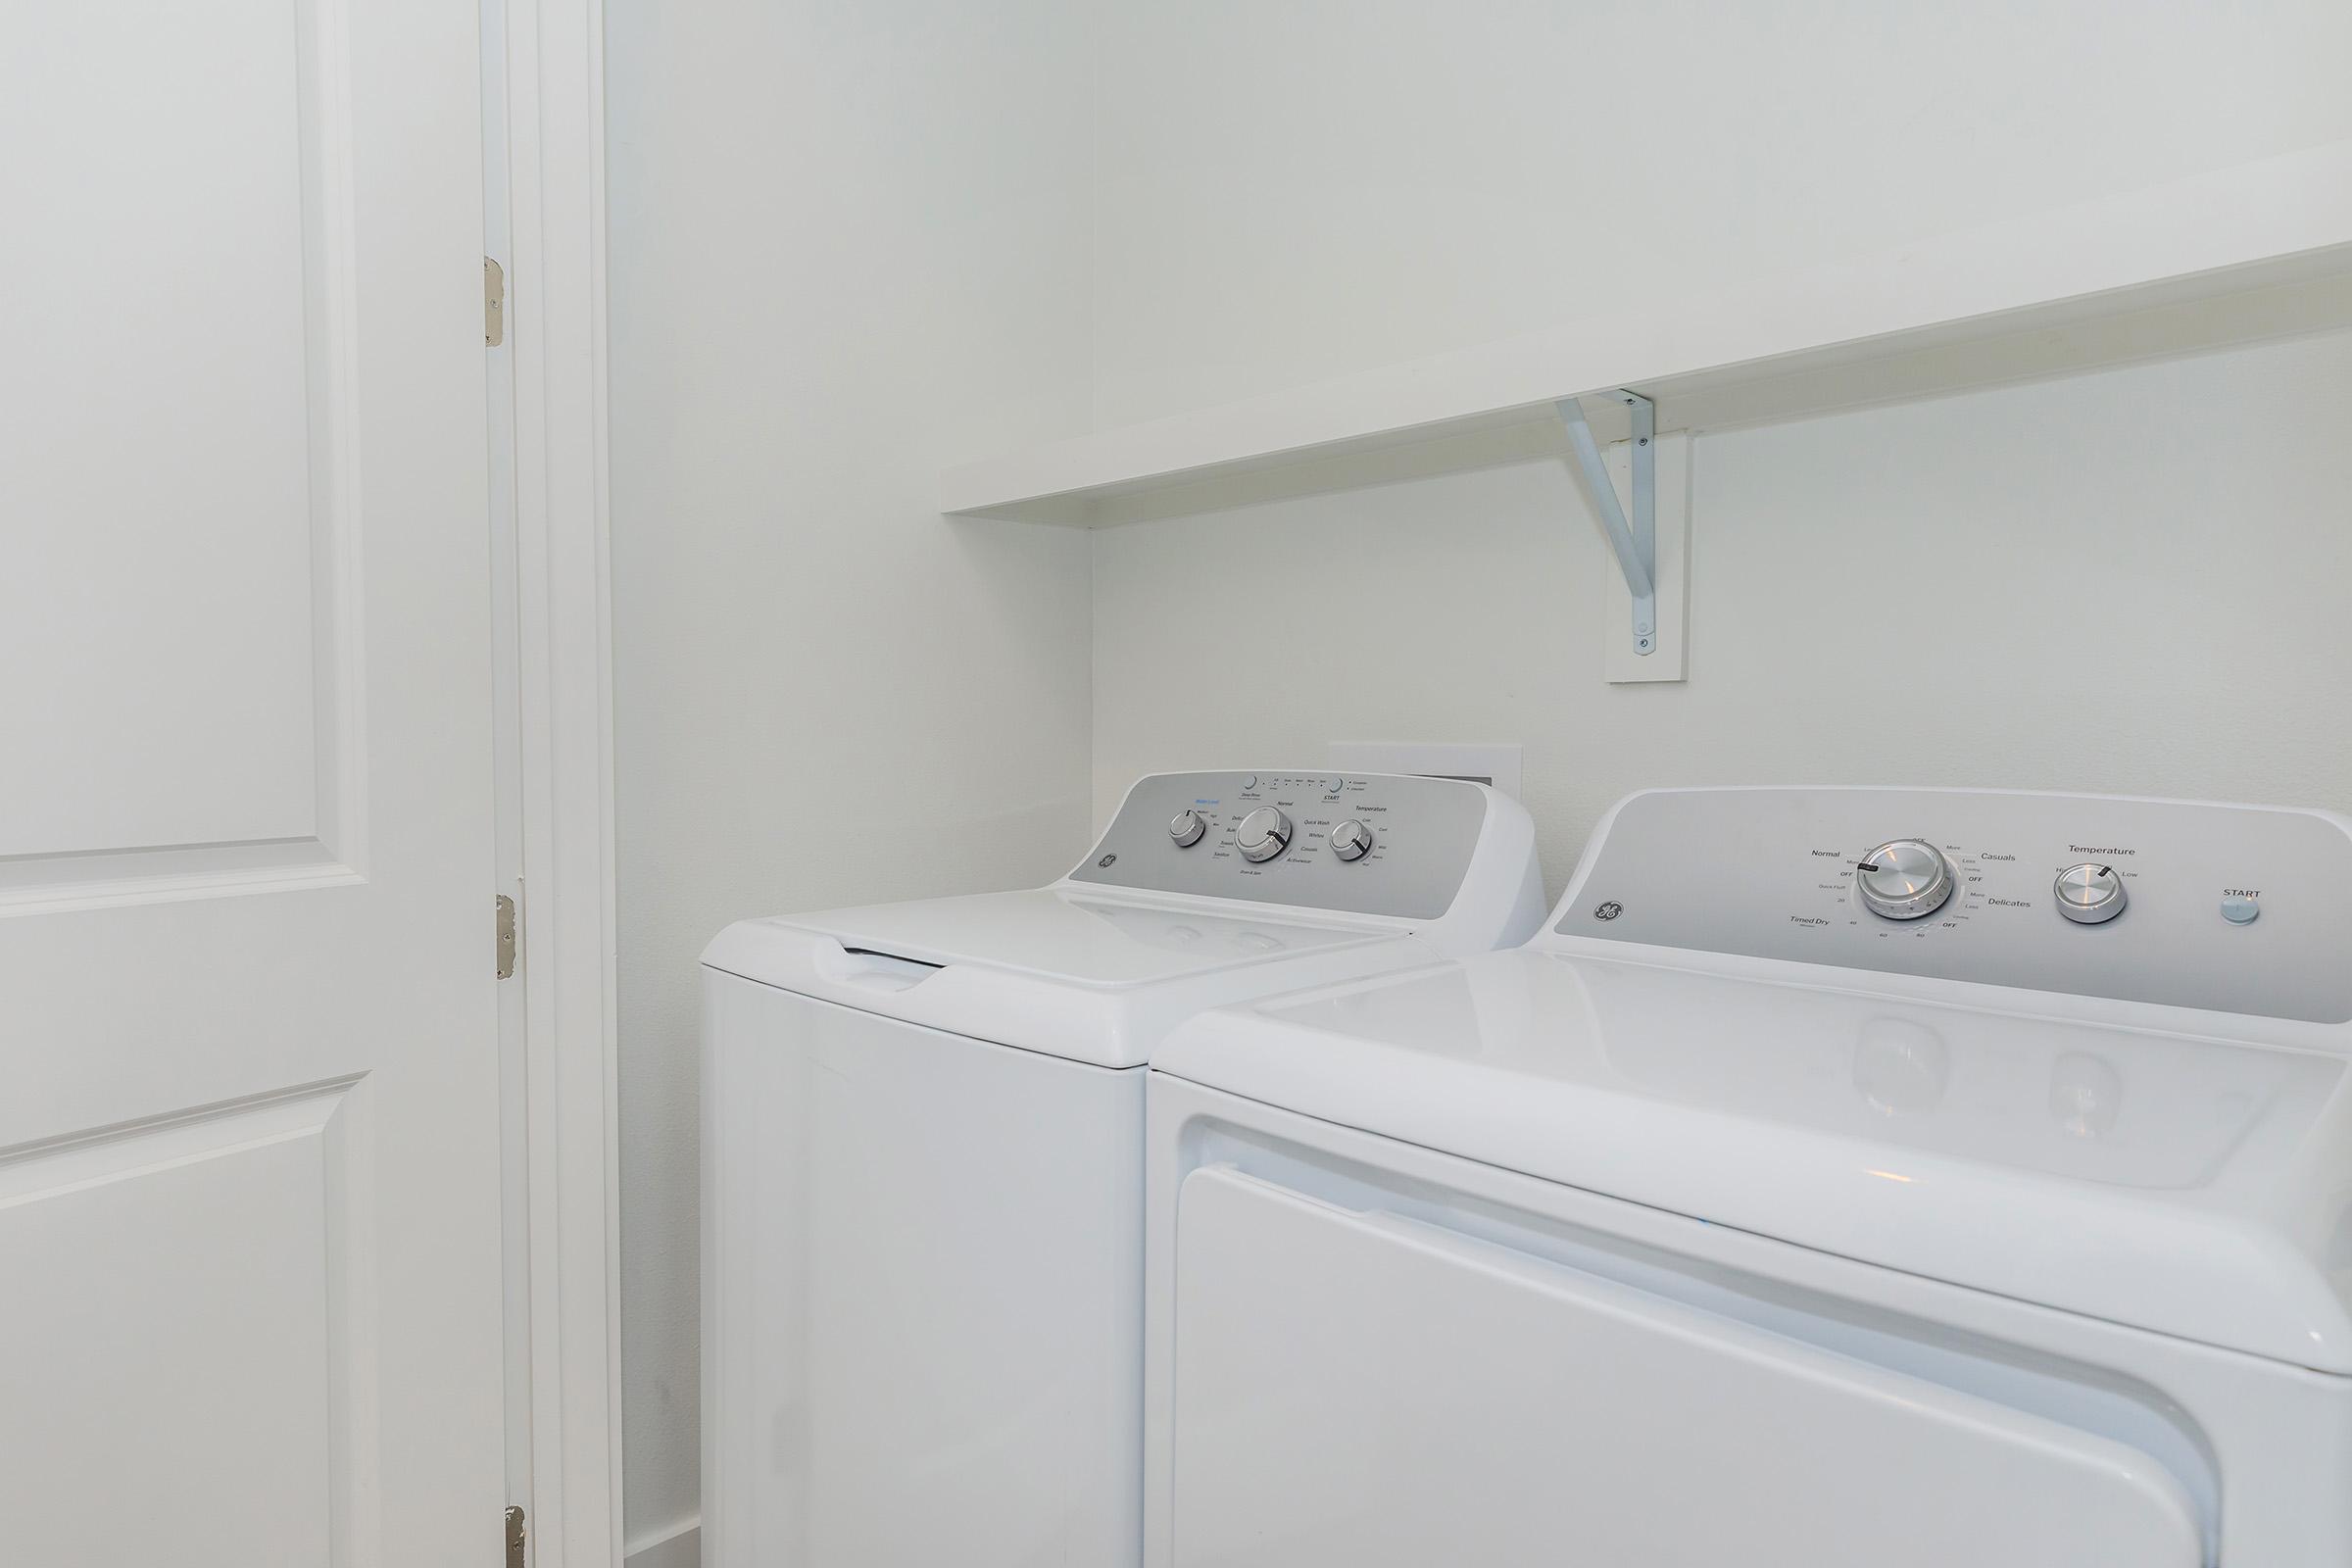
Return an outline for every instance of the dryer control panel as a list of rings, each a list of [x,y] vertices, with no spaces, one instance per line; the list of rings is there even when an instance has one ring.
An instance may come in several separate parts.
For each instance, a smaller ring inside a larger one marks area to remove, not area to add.
[[[1450,779],[1341,772],[1255,772],[1244,770],[1151,775],[1135,784],[1103,836],[1070,880],[1146,891],[1212,896],[1352,913],[1434,921],[1451,907],[1481,852],[1493,797],[1476,785]]]
[[[1894,789],[1676,789],[1638,794],[1619,805],[1587,856],[1551,928],[1558,936],[1735,954],[2332,1024],[2352,1021],[2352,824],[2329,812],[2052,794]]]

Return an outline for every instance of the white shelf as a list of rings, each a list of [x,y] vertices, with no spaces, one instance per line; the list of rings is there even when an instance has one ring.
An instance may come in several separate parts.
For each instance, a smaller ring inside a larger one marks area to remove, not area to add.
[[[939,483],[943,513],[1083,524],[1134,514],[1120,499],[1552,416],[1553,400],[1628,387],[1655,400],[1659,430],[1748,424],[2352,325],[2352,142],[2338,142],[2157,187],[1638,311],[1605,310],[1554,330],[1003,455],[947,470]],[[1350,482],[1351,464],[1323,464],[1286,488],[1333,489]],[[1613,437],[1608,405],[1591,409],[1603,440]]]

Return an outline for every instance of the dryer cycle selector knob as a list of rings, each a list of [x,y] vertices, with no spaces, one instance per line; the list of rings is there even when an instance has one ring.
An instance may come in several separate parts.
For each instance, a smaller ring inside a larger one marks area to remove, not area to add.
[[[1367,824],[1359,820],[1351,819],[1338,823],[1332,829],[1328,838],[1334,853],[1342,861],[1358,861],[1371,851],[1375,842],[1374,834]]]
[[[2122,877],[2106,864],[2084,863],[2071,866],[2058,874],[2052,890],[2059,912],[2070,921],[2085,924],[2100,924],[2123,912],[2129,899]]]
[[[1856,888],[1862,904],[1874,913],[1894,920],[1919,919],[1934,913],[1947,902],[1958,880],[1950,860],[1929,841],[1907,838],[1880,845],[1856,864]]]
[[[1262,862],[1280,857],[1290,845],[1294,831],[1292,820],[1276,807],[1261,807],[1250,811],[1243,818],[1237,830],[1236,845],[1245,859],[1253,862]]]
[[[1200,842],[1206,832],[1206,821],[1198,811],[1188,808],[1178,813],[1168,824],[1169,835],[1178,848],[1189,848]]]

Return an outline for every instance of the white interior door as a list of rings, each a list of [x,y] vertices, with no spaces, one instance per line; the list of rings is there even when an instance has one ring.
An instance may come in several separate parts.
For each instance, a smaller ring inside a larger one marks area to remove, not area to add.
[[[416,1565],[496,1561],[502,1495],[497,1075],[491,938],[490,605],[485,508],[478,40],[473,0],[10,0],[0,15],[0,1561],[30,1564]]]

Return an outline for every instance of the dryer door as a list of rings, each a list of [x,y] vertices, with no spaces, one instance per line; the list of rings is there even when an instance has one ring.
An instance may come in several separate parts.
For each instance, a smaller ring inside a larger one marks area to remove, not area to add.
[[[2204,1561],[2203,1532],[2191,1499],[2172,1473],[2138,1448],[1545,1260],[1411,1220],[1334,1207],[1223,1166],[1187,1176],[1179,1198],[1172,1498],[1174,1560],[1185,1568],[1416,1568],[1435,1563],[1658,1568],[1740,1563],[1745,1568],[2082,1568],[2086,1564],[2192,1568]]]

